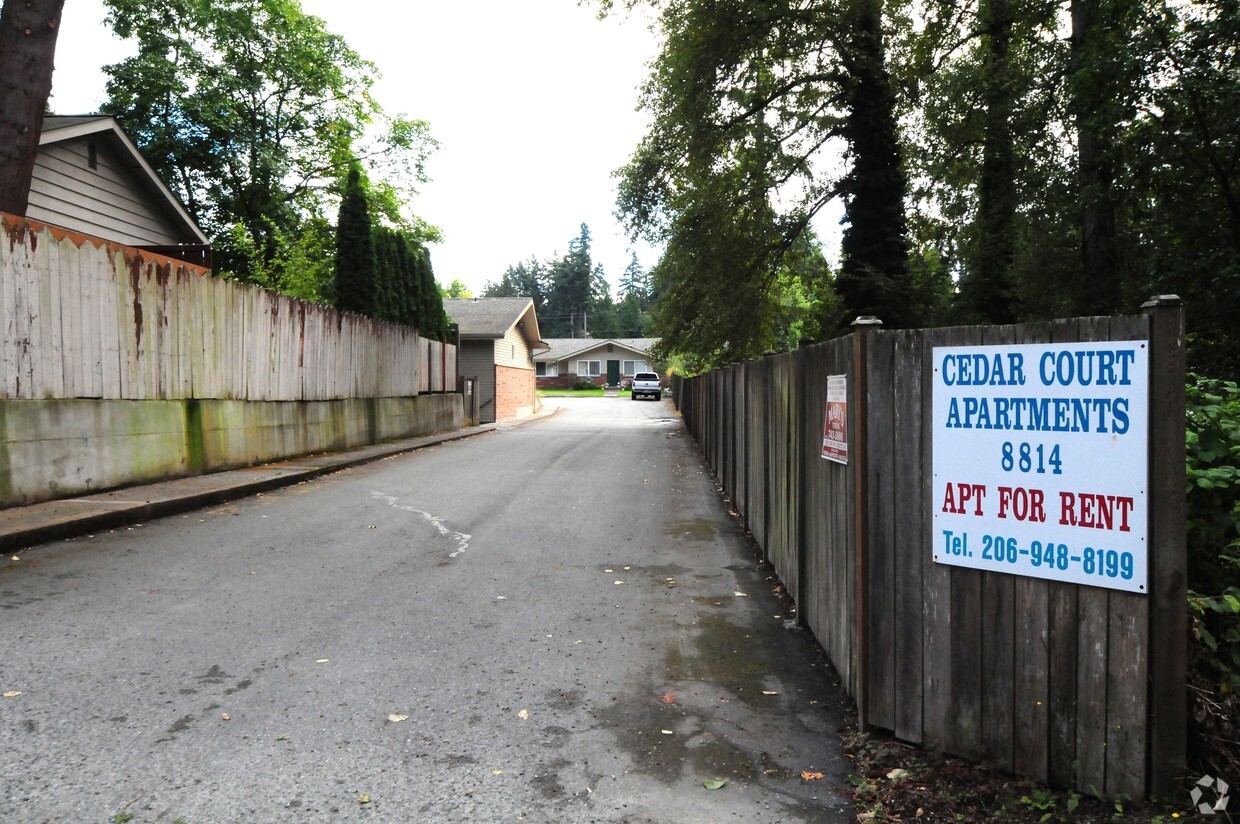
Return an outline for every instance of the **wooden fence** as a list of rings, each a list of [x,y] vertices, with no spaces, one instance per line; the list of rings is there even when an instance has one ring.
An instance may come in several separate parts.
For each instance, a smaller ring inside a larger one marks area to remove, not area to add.
[[[798,605],[799,619],[815,634],[857,703],[862,723],[918,743],[1057,785],[1114,797],[1169,797],[1182,777],[1185,762],[1187,621],[1184,477],[1184,314],[1177,300],[1153,300],[1141,316],[1069,320],[1030,325],[891,331],[862,324],[852,336],[675,382],[676,403],[725,491]],[[1149,368],[1148,595],[946,565],[932,560],[932,349],[937,346],[1106,341],[1150,340]],[[827,375],[847,375],[848,464],[821,459]]]
[[[4,215],[0,255],[0,399],[222,399],[264,401],[296,401],[405,396],[456,390],[456,346],[421,338],[413,328],[373,320],[215,277],[199,267]]]

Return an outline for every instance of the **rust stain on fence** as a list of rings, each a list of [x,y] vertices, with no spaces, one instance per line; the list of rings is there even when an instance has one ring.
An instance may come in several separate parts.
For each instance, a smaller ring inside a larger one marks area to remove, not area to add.
[[[158,262],[154,267],[155,281],[160,288],[166,290],[171,279],[173,266],[170,262]]]
[[[131,256],[126,255],[126,261],[130,271],[130,283],[133,294],[132,306],[133,310],[133,324],[135,332],[137,346],[141,347],[143,328],[143,312],[140,289],[143,266],[144,262],[137,255]]]
[[[37,236],[25,222],[14,222],[4,221],[4,228],[9,240],[9,248],[10,252],[14,252],[18,244],[24,244],[28,237],[32,253],[37,249]]]
[[[298,302],[298,333],[299,337],[298,358],[298,368],[304,368],[305,348],[306,316],[306,304],[303,302]]]

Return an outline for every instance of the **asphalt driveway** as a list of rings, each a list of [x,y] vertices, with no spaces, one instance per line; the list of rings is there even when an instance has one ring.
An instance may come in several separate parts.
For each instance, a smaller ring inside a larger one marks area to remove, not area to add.
[[[838,730],[844,722],[840,689],[810,637],[796,626],[775,581],[725,511],[671,404],[600,398],[563,400],[554,416],[397,456],[231,503],[21,551],[0,566],[0,822],[410,821],[415,822],[840,822],[853,820]]]

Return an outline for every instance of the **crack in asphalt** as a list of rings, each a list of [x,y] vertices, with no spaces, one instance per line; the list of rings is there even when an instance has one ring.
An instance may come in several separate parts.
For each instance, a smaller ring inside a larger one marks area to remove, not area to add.
[[[372,491],[372,497],[379,499],[396,509],[420,515],[437,529],[441,536],[457,543],[458,547],[455,551],[449,553],[448,558],[456,558],[468,548],[472,535],[451,530],[444,523],[444,519],[427,512],[408,505],[399,503],[400,498],[377,491]]]

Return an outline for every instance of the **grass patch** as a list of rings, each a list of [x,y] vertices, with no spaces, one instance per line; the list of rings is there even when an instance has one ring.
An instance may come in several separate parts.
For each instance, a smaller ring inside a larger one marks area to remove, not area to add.
[[[536,391],[539,397],[604,397],[604,390],[601,386],[590,389],[583,389],[579,390],[571,389],[541,389]],[[627,390],[623,394],[628,395]]]

